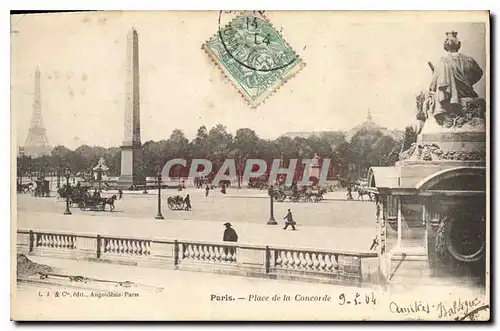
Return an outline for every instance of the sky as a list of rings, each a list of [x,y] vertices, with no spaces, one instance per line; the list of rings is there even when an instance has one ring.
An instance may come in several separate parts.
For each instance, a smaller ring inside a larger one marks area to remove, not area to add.
[[[134,27],[139,35],[141,131],[142,141],[167,139],[173,129],[182,129],[189,139],[194,137],[198,128],[203,125],[209,128],[221,122],[233,135],[239,128],[250,127],[262,138],[275,138],[286,132],[348,130],[364,121],[369,108],[374,121],[391,129],[401,129],[414,122],[415,96],[429,85],[431,74],[427,61],[437,64],[440,57],[446,55],[442,47],[446,31],[456,30],[462,43],[461,53],[473,56],[486,73],[487,29],[483,22],[487,16],[458,13],[402,13],[294,12],[266,12],[266,16],[307,65],[302,70],[257,108],[250,108],[200,46],[218,30],[218,12],[161,12],[118,12],[17,15],[11,17],[11,99],[12,131],[18,145],[24,145],[30,124],[34,90],[34,70],[38,66],[41,72],[42,115],[50,144],[75,148],[81,145],[118,146],[122,143],[125,102],[126,48],[127,33]],[[479,96],[486,96],[486,75],[475,85]],[[222,19],[231,19],[230,13]]]

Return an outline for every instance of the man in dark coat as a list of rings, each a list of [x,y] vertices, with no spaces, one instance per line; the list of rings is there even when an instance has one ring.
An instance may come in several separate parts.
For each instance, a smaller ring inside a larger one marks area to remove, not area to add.
[[[350,184],[349,184],[347,188],[347,200],[353,200],[352,193],[352,188]]]
[[[292,228],[292,230],[296,230],[295,225],[295,223],[293,219],[292,213],[290,209],[288,209],[288,211],[287,215],[283,218],[287,220],[285,224],[286,224],[284,228],[282,229],[286,230],[290,224]]]
[[[191,208],[190,198],[189,194],[187,194],[184,200],[185,206],[185,210],[189,211],[192,207]]]
[[[205,197],[208,197],[210,189],[209,185],[207,183],[205,190]]]
[[[235,230],[231,227],[231,223],[227,222],[224,225],[226,228],[223,235],[223,241],[233,242],[237,242],[238,238],[238,236]],[[224,247],[224,250],[227,255],[229,251],[231,254],[235,254],[235,248],[233,247]]]

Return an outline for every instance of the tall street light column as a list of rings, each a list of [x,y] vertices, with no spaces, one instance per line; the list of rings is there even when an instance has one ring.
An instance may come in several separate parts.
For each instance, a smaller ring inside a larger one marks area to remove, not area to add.
[[[278,224],[275,219],[274,216],[274,190],[272,184],[268,190],[268,194],[270,198],[270,217],[267,223],[267,225],[276,225]]]
[[[158,169],[157,174],[158,192],[158,209],[157,214],[155,217],[155,219],[159,220],[163,220],[164,218],[161,212],[161,188],[162,178],[161,169]]]
[[[69,208],[70,189],[69,183],[69,179],[71,175],[71,172],[69,168],[66,168],[64,171],[64,176],[66,179],[66,210],[64,211],[64,215],[72,215],[72,214]]]
[[[101,192],[101,188],[102,174],[102,168],[99,167],[98,170],[98,188],[99,192]]]

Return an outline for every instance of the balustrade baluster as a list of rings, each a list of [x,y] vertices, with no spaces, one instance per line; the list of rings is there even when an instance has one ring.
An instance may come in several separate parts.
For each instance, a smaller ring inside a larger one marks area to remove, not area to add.
[[[221,259],[220,257],[221,262],[225,262],[227,260],[227,256],[225,247],[221,246],[220,249]]]
[[[330,259],[330,254],[325,254],[326,271],[332,271],[333,265],[333,264]]]
[[[201,259],[200,258],[200,245],[193,245],[194,253],[194,258],[197,260]]]
[[[203,260],[205,261],[209,261],[210,259],[210,254],[208,249],[209,247],[208,245],[204,245],[203,248]]]
[[[307,259],[306,261],[305,254],[302,252],[300,252],[299,255],[300,263],[300,267],[304,269],[306,269],[307,265]]]
[[[195,253],[194,248],[193,246],[195,245],[189,244],[189,250],[190,254],[189,255],[190,259],[194,259]]]
[[[205,256],[204,252],[203,247],[204,249],[204,245],[198,245],[198,247],[199,255],[198,260],[203,261],[204,259],[204,254]]]
[[[310,253],[306,253],[305,260],[306,258],[306,269],[311,269],[313,268],[313,264],[314,264],[311,258],[311,257]]]
[[[133,241],[124,239],[123,241],[125,248],[124,254],[133,254],[133,245],[132,247]]]
[[[289,263],[289,259],[286,251],[282,251],[281,254],[283,262],[282,261],[282,266],[283,268],[287,268]]]
[[[324,260],[324,254],[319,254],[318,257],[318,259],[320,263],[320,270],[323,271],[325,270],[326,264]]]
[[[221,248],[220,246],[216,246],[214,247],[215,251],[215,261],[219,262],[221,259],[221,251],[220,253]]]
[[[140,241],[135,240],[131,240],[132,248],[132,253],[135,255],[139,255],[140,253],[140,249],[139,244],[140,246]]]
[[[287,251],[287,255],[288,267],[290,268],[294,268],[295,262],[295,258],[294,260],[293,253],[291,251]]]
[[[189,252],[186,244],[184,244],[180,243],[181,247],[180,247],[181,257],[182,261],[184,259],[187,259],[189,255]]]
[[[275,264],[277,267],[281,267],[283,262],[283,260],[280,255],[281,253],[281,252],[276,250],[275,253],[276,259]]]
[[[332,257],[331,261],[333,265],[333,269],[335,270],[338,270],[339,269],[338,260],[338,255],[336,254],[332,254],[333,259]]]
[[[210,261],[214,261],[215,259],[215,255],[216,257],[214,250],[214,246],[210,245],[208,249],[209,253],[209,259]]]
[[[299,257],[299,252],[294,252],[293,256],[294,258],[294,267],[299,269],[301,264],[301,261]]]
[[[235,246],[233,249],[232,260],[232,262],[236,262],[237,258],[237,249]]]

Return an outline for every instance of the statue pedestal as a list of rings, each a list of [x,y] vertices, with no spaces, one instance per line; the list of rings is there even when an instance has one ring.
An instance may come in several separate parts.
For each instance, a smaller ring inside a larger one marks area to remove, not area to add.
[[[370,170],[369,185],[376,190],[383,204],[383,215],[380,226],[381,247],[379,253],[380,269],[383,279],[392,284],[408,284],[410,280],[433,283],[432,277],[440,277],[450,279],[452,283],[466,279],[477,279],[481,283],[484,279],[484,236],[486,231],[484,223],[486,207],[486,134],[483,130],[433,128],[429,125],[418,137],[417,141],[406,155],[406,159],[397,162],[394,167],[375,167]]]

